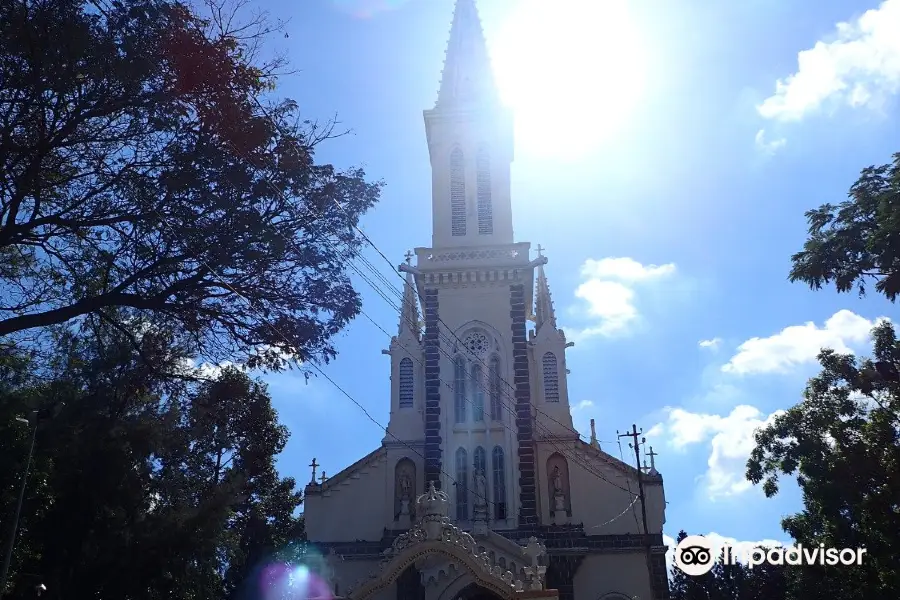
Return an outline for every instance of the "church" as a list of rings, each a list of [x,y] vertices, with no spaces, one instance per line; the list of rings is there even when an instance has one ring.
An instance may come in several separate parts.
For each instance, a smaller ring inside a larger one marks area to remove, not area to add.
[[[593,429],[590,441],[583,441],[574,429],[567,387],[566,352],[572,345],[558,326],[545,269],[549,258],[514,238],[510,181],[514,147],[512,114],[499,101],[486,43],[474,0],[457,0],[436,105],[423,113],[431,166],[433,231],[430,247],[417,247],[400,267],[405,279],[398,332],[384,352],[390,358],[390,419],[381,446],[330,478],[315,478],[305,487],[304,513],[308,540],[325,558],[324,575],[335,596],[355,600],[512,600],[517,598],[577,600],[663,600],[669,598],[663,531],[665,506],[662,478],[653,464],[640,470],[601,449]]]

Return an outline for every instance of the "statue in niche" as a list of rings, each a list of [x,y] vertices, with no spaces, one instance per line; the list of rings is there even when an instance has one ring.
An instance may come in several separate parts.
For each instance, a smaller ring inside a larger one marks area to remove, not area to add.
[[[401,499],[409,500],[411,497],[411,480],[408,473],[403,472],[400,477],[400,481]]]
[[[566,511],[566,499],[564,491],[561,473],[558,465],[553,468],[551,476],[551,482],[553,491],[554,511]]]
[[[399,464],[397,470],[395,484],[395,514],[401,528],[406,528],[410,526],[414,510],[413,503],[415,494],[414,481],[414,466],[410,464]]]
[[[483,469],[476,469],[474,474],[475,484],[475,507],[486,507],[487,503],[487,487],[486,478]]]

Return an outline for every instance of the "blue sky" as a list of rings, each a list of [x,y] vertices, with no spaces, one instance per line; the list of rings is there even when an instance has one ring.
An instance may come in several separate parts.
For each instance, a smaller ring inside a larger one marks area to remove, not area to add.
[[[784,539],[779,518],[799,508],[798,494],[789,486],[774,500],[741,483],[754,428],[798,399],[820,346],[866,352],[871,322],[894,311],[886,301],[811,290],[787,281],[790,255],[801,248],[805,233],[804,210],[843,199],[862,167],[889,161],[899,132],[894,94],[900,90],[900,2],[749,0],[742,2],[615,0],[480,0],[479,8],[506,99],[517,111],[517,156],[512,170],[515,237],[547,247],[547,273],[562,326],[577,345],[568,352],[570,402],[580,431],[595,417],[602,447],[618,456],[615,434],[635,423],[649,431],[667,487],[667,532],[714,533],[743,540]],[[395,264],[412,247],[430,245],[430,172],[421,111],[434,103],[452,11],[452,0],[306,0],[264,4],[273,17],[288,19],[288,38],[276,40],[298,72],[283,79],[278,93],[297,99],[306,117],[325,119],[335,114],[354,134],[323,144],[317,158],[341,166],[362,165],[387,184],[381,203],[363,220],[364,231]],[[278,465],[305,484],[312,456],[333,474],[377,447],[385,433],[325,379],[305,381],[297,372],[265,377],[292,438]],[[325,372],[385,425],[389,407],[388,337],[361,316],[336,340],[340,356]],[[396,332],[397,312],[360,280],[365,311],[388,332]],[[400,285],[382,259],[371,251],[370,260]]]

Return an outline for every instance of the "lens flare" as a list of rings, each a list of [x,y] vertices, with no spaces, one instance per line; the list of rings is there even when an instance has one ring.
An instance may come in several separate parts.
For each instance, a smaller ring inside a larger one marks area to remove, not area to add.
[[[317,574],[304,565],[290,565],[281,563],[267,565],[263,568],[259,582],[259,597],[263,600],[332,600],[333,596],[326,581]]]

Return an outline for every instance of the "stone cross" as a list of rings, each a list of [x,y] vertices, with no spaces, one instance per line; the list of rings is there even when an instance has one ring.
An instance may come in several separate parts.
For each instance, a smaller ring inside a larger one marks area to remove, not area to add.
[[[527,545],[523,550],[523,554],[530,559],[532,565],[522,568],[528,580],[527,588],[532,591],[543,590],[543,577],[546,572],[546,567],[539,566],[539,557],[545,554],[546,548],[536,537],[532,536],[528,541]]]
[[[411,260],[414,255],[413,254],[411,251],[407,251],[407,253],[403,256],[405,256],[406,262],[408,265],[411,264]]]
[[[323,484],[325,483],[327,479],[325,471],[323,470],[320,480],[321,484]]]
[[[545,553],[546,549],[545,547],[536,537],[532,536],[528,541],[527,545],[524,549],[524,554],[530,558],[531,566],[538,566],[538,559]]]
[[[536,249],[538,253],[538,257],[540,257],[542,256],[542,252],[546,250],[547,249],[543,248],[539,243]]]
[[[317,467],[322,466],[317,463],[315,458],[313,458],[311,464],[308,466],[312,468],[312,476],[311,483],[315,484],[316,482],[316,473]]]
[[[651,472],[655,471],[656,470],[655,465],[655,456],[659,454],[654,452],[652,446],[649,446],[650,450],[647,454],[650,458],[650,468]]]

